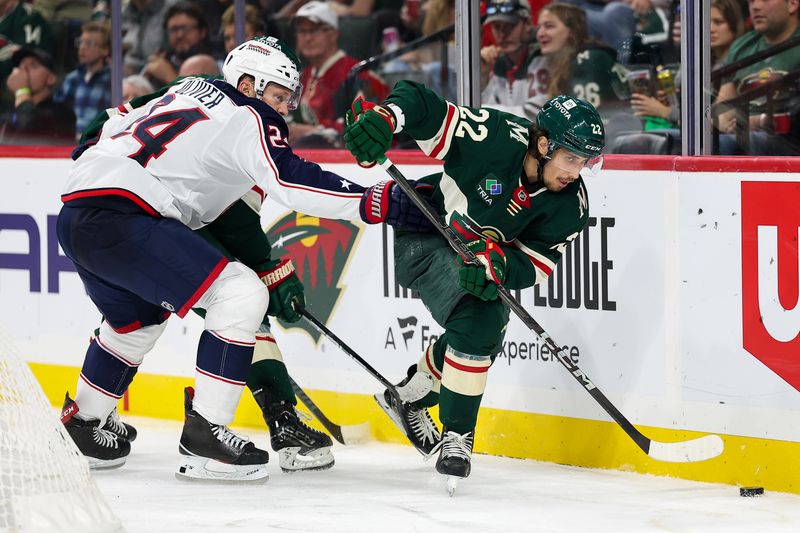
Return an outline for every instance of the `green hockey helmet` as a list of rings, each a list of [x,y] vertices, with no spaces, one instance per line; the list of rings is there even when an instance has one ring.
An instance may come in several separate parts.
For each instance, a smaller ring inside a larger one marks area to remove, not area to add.
[[[600,156],[605,144],[603,123],[595,107],[586,101],[566,95],[559,95],[547,101],[538,114],[536,124],[538,129],[546,131],[549,144],[548,158],[559,147],[588,158],[591,160]]]

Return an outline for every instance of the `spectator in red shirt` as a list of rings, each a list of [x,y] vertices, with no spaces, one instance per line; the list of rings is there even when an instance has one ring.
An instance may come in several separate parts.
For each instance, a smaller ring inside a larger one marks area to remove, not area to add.
[[[301,102],[289,123],[289,133],[293,147],[337,147],[341,145],[340,138],[344,123],[344,115],[351,99],[347,92],[346,81],[349,70],[360,61],[338,48],[338,17],[327,2],[312,1],[299,8],[293,19],[297,37],[297,50],[305,63],[301,76],[303,91]],[[364,72],[358,79],[358,86],[369,99],[381,101],[388,93],[388,87],[372,73]]]

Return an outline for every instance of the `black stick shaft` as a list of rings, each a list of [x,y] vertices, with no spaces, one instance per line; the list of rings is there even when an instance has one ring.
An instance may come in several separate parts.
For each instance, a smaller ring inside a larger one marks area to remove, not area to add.
[[[341,426],[332,422],[310,398],[300,386],[295,381],[290,375],[289,380],[295,394],[298,398],[319,421],[338,442],[342,444],[345,444]]]
[[[358,363],[371,375],[387,388],[395,392],[395,386],[390,382],[337,336],[319,320],[315,317],[304,307],[295,305],[296,311],[308,320],[328,338],[338,346],[343,351]]]
[[[503,285],[498,284],[497,289],[500,297],[528,328],[537,334],[557,356],[558,360],[611,417],[645,453],[649,453],[650,444],[651,440],[638,431],[633,425],[592,382],[589,378],[577,365],[573,363],[564,349],[557,345],[551,337],[523,307]],[[468,249],[453,229],[443,223],[438,214],[426,200],[421,197],[396,166],[387,159],[380,164],[444,237],[460,257],[469,263],[480,264],[474,253]]]

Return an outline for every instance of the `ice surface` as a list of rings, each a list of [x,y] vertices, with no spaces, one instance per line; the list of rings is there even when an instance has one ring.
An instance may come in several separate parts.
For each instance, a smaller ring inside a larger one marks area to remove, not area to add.
[[[98,484],[129,533],[250,531],[333,532],[482,532],[637,532],[658,531],[681,532],[799,532],[800,496],[767,491],[761,498],[741,498],[737,487],[607,470],[593,470],[533,461],[475,455],[471,477],[461,481],[453,499],[447,494],[445,478],[435,473],[433,460],[426,463],[412,447],[373,442],[357,446],[335,445],[336,466],[325,472],[285,474],[279,470],[276,456],[271,452],[270,479],[264,486],[214,485],[180,482],[174,478],[181,422],[127,417],[140,430],[127,463],[120,469],[94,473]],[[236,432],[249,435],[259,447],[267,447],[267,432],[247,429]]]

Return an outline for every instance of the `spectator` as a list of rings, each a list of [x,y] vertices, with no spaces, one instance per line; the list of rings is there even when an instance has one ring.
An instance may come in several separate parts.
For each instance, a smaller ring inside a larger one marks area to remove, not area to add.
[[[7,144],[70,144],[74,142],[75,130],[75,116],[72,110],[63,103],[55,102],[52,97],[57,78],[55,74],[51,54],[40,49],[22,47],[12,55],[13,69],[7,80],[7,88],[15,97],[15,110],[5,113],[0,120],[0,140]]]
[[[0,0],[0,85],[6,80],[13,67],[12,55],[23,46],[38,48],[50,54],[53,52],[53,38],[51,28],[39,12],[34,9],[30,4],[19,0]]]
[[[80,137],[82,131],[98,113],[111,106],[111,76],[108,60],[110,49],[110,30],[107,23],[90,21],[83,25],[81,35],[76,42],[78,52],[79,66],[66,76],[54,98],[56,102],[63,102],[68,105],[74,110],[76,117],[76,139]]]
[[[297,38],[297,51],[307,63],[301,74],[301,82],[304,89],[300,105],[293,115],[288,127],[294,147],[332,147],[338,145],[340,134],[343,128],[343,118],[351,100],[346,85],[347,74],[359,60],[345,54],[338,46],[338,17],[327,2],[312,1],[299,8],[293,20]],[[388,94],[388,88],[371,73],[365,72],[357,80],[369,97],[380,100]]]
[[[186,59],[181,65],[178,76],[219,76],[221,72],[217,62],[211,55],[205,54],[197,54]]]
[[[800,34],[800,27],[798,23],[798,0],[751,0],[748,6],[754,29],[734,41],[724,62],[725,66],[734,63],[753,54],[784,42]],[[777,91],[773,99],[775,114],[771,117],[766,116],[766,97],[751,100],[749,107],[750,155],[800,155],[800,142],[788,135],[791,128],[789,102],[792,95],[788,87]],[[789,49],[764,60],[740,69],[723,81],[716,102],[723,102],[767,82],[778,80],[790,72],[800,69],[800,56],[795,49]],[[730,135],[720,135],[720,153],[728,155],[734,155],[744,153],[732,134],[736,131],[736,110],[731,110],[719,115],[719,130]],[[774,130],[774,135],[763,130]]]
[[[531,15],[528,0],[494,0],[487,5],[484,25],[489,27],[494,39],[494,44],[482,47],[480,51],[482,100],[482,105],[522,114],[521,104],[528,98],[530,84],[527,74],[527,69],[535,50],[532,43],[531,28]]]
[[[193,55],[210,52],[208,41],[208,29],[206,20],[201,10],[196,6],[188,2],[181,2],[171,6],[166,12],[163,25],[167,35],[167,50],[161,50],[151,55],[145,68],[145,74],[158,86],[165,85],[173,81],[177,76],[180,66],[185,59]]]
[[[244,41],[252,40],[255,36],[265,34],[265,29],[262,14],[258,7],[248,4],[245,7]],[[227,55],[237,44],[235,37],[235,6],[231,5],[223,13],[220,26],[222,31],[224,48]]]
[[[134,98],[152,93],[155,90],[151,83],[143,76],[139,75],[132,75],[122,79],[122,92],[123,104],[130,102]]]
[[[713,68],[720,66],[727,56],[733,42],[745,32],[745,20],[738,0],[712,0],[710,10],[710,45],[712,57]]]
[[[581,8],[586,14],[588,34],[614,49],[618,49],[635,33],[637,24],[637,13],[646,14],[652,7],[652,0],[564,0],[565,2]]]
[[[163,46],[165,40],[164,19],[166,12],[178,0],[130,0],[122,11],[121,17],[123,37],[122,43],[124,52],[123,62],[125,75],[141,74],[147,64],[148,58],[157,53]]]

